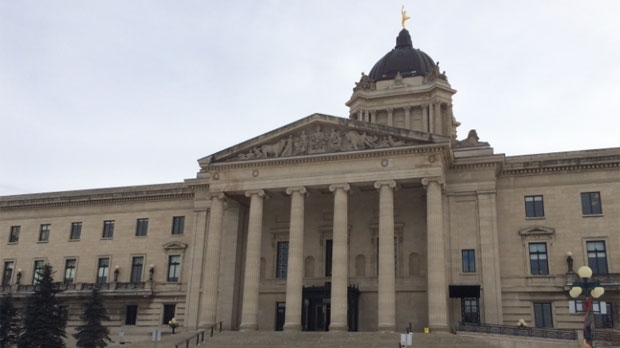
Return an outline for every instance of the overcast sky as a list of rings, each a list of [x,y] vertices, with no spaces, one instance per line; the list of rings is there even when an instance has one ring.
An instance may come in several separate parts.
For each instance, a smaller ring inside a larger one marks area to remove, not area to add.
[[[177,182],[196,176],[198,159],[317,112],[347,118],[346,103],[361,72],[368,73],[376,61],[393,48],[400,28],[400,10],[403,3],[412,19],[407,23],[415,47],[427,52],[446,72],[452,87],[459,91],[454,97],[454,115],[461,124],[458,139],[465,138],[469,129],[476,129],[481,141],[489,141],[497,153],[512,155],[620,146],[620,113],[617,106],[620,96],[620,0],[447,0],[425,1],[364,0],[160,1],[4,1],[0,1],[0,195]]]

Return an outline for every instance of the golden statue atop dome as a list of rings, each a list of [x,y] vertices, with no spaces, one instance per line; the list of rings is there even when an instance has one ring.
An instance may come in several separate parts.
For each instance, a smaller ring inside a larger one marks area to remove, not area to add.
[[[405,28],[405,22],[411,18],[407,15],[407,13],[404,8],[404,6],[403,4],[401,11],[402,18],[401,23],[403,28]]]

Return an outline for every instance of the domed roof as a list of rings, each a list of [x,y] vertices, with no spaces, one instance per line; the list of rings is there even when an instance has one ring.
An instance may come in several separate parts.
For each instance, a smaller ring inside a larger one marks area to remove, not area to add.
[[[402,29],[399,34],[396,40],[396,46],[376,63],[370,72],[369,77],[375,81],[394,79],[399,72],[402,77],[424,76],[429,72],[437,68],[435,63],[431,57],[421,50],[413,48],[411,38],[409,33],[406,29]]]

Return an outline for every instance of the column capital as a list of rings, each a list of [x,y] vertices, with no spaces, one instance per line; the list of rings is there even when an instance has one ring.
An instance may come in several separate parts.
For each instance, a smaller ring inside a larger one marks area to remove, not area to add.
[[[350,190],[350,184],[346,183],[343,183],[339,184],[333,184],[329,186],[329,190],[332,192],[334,192],[339,189],[341,189],[346,192]]]
[[[396,188],[397,186],[397,185],[396,181],[392,180],[379,180],[381,181],[377,181],[374,183],[374,187],[377,189],[379,189],[383,186],[387,186],[392,189]]]
[[[223,193],[225,192],[209,192],[207,195],[210,200],[212,200],[215,198],[221,199],[225,199],[226,197],[227,196]]]
[[[445,186],[445,182],[443,177],[442,177],[436,176],[438,177],[426,177],[421,180],[422,184],[423,185],[425,189],[427,189],[429,184],[433,182],[435,182],[439,184],[442,188]]]
[[[245,196],[248,197],[252,197],[250,196],[256,195],[259,197],[263,198],[268,198],[268,196],[265,192],[264,190],[260,189],[258,190],[250,190],[245,192]]]
[[[293,194],[294,192],[298,192],[303,195],[306,195],[308,192],[307,188],[303,186],[298,186],[296,187],[290,187],[285,189],[286,194],[289,195]]]

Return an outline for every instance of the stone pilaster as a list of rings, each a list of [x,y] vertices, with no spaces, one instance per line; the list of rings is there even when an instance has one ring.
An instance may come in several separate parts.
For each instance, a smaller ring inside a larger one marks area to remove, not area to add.
[[[258,330],[258,305],[260,272],[261,239],[262,235],[263,201],[265,194],[264,190],[246,191],[246,196],[251,198],[250,207],[246,254],[242,311],[240,330],[245,331],[254,330]]]
[[[429,319],[428,324],[432,329],[441,330],[448,330],[448,320],[447,311],[448,307],[447,298],[447,287],[446,276],[447,270],[445,258],[442,193],[443,178],[439,177],[423,178],[422,183],[425,187],[427,191],[427,261],[428,305]]]
[[[387,125],[390,126],[394,126],[393,117],[393,110],[394,109],[391,108],[387,109]]]
[[[287,272],[286,297],[286,305],[284,331],[301,331],[303,275],[304,273],[303,243],[304,239],[304,196],[307,191],[305,187],[286,188],[286,193],[291,195],[291,210]]]
[[[332,275],[331,298],[331,317],[329,331],[348,331],[347,311],[348,307],[347,289],[348,285],[348,201],[347,192],[350,188],[350,184],[337,184],[330,186],[330,191],[334,192],[333,242],[332,259]]]
[[[378,181],[373,185],[379,190],[380,195],[379,200],[379,263],[378,286],[378,331],[384,331],[391,332],[395,331],[396,326],[395,319],[395,265],[394,242],[394,211],[393,190],[396,186],[396,182],[392,180]]]
[[[198,328],[200,319],[198,314],[202,312],[200,309],[200,297],[202,293],[202,284],[203,266],[205,262],[204,257],[207,230],[208,212],[211,202],[207,200],[202,207],[194,207],[194,218],[195,224],[191,250],[190,269],[190,276],[188,282],[188,289],[186,299],[186,307],[185,328],[194,329]]]
[[[210,327],[216,323],[217,305],[219,288],[218,284],[219,278],[220,256],[224,209],[224,193],[211,194],[211,205],[210,209],[206,251],[203,282],[203,293],[199,327]]]
[[[484,310],[484,322],[491,324],[503,324],[503,317],[499,253],[496,212],[496,194],[494,190],[482,193],[478,193],[478,200],[479,222],[481,249],[481,268]]]

